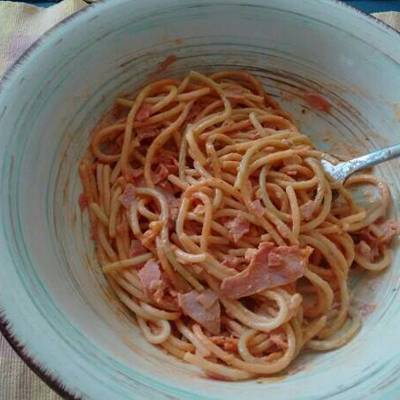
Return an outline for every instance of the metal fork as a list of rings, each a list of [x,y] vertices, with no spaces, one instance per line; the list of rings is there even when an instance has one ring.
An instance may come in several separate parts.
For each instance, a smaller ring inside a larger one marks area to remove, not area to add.
[[[370,167],[383,162],[400,156],[400,144],[399,144],[381,149],[351,160],[339,163],[335,165],[326,160],[321,160],[321,163],[325,172],[330,176],[333,181],[344,181],[348,177],[355,172],[365,168]]]

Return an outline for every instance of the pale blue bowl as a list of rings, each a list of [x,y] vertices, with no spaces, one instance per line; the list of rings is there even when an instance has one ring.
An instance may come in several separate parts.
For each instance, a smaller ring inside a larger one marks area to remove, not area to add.
[[[377,308],[365,318],[361,332],[351,343],[332,353],[303,355],[294,365],[298,372],[281,378],[235,383],[206,380],[195,368],[177,361],[146,343],[126,314],[107,294],[105,282],[95,261],[86,219],[81,217],[77,200],[80,188],[77,170],[78,161],[87,147],[90,130],[118,93],[131,90],[141,84],[166,56],[173,53],[178,59],[164,75],[180,74],[193,69],[204,71],[225,68],[245,68],[259,76],[274,96],[283,97],[282,105],[292,111],[303,132],[312,136],[320,146],[328,147],[335,139],[336,145],[331,151],[345,155],[399,141],[400,63],[400,39],[395,31],[341,3],[325,0],[249,0],[189,1],[167,0],[109,0],[86,9],[56,27],[31,48],[6,75],[0,87],[0,299],[3,331],[26,359],[47,376],[46,380],[66,396],[90,399],[222,399],[316,400],[398,399],[400,395],[400,341],[399,256],[387,272],[378,276],[368,275],[355,283],[356,306],[373,303]],[[327,115],[314,110],[302,114],[302,100],[292,95],[304,89],[322,92],[333,104],[332,112]],[[399,210],[399,162],[391,162],[378,170],[392,186],[395,213]]]

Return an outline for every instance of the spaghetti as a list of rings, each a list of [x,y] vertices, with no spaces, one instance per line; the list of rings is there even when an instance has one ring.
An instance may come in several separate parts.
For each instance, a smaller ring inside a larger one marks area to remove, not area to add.
[[[138,325],[146,339],[171,354],[203,369],[208,376],[228,380],[240,380],[274,374],[286,369],[305,347],[317,351],[331,350],[346,344],[360,329],[360,318],[350,309],[349,272],[356,267],[379,272],[391,263],[390,241],[398,231],[398,223],[384,219],[391,202],[388,186],[372,175],[362,174],[351,177],[344,184],[330,182],[321,167],[319,160],[325,158],[335,162],[331,156],[315,149],[309,138],[298,131],[293,121],[264,90],[259,81],[244,71],[225,71],[206,76],[193,71],[182,80],[163,79],[145,86],[136,96],[118,98],[114,107],[93,132],[89,149],[80,164],[79,170],[84,191],[80,199],[81,206],[87,205],[97,256],[108,282],[121,302],[135,314]],[[380,201],[368,210],[353,201],[351,188],[363,184],[374,185],[379,191]]]

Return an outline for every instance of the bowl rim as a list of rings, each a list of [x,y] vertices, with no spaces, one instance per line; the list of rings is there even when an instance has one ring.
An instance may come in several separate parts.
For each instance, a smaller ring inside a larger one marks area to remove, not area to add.
[[[29,350],[25,348],[13,332],[11,323],[7,320],[6,311],[0,303],[0,332],[14,351],[36,376],[37,376],[49,387],[60,396],[64,399],[71,400],[80,400],[81,398],[74,395],[64,383],[58,378],[54,376],[43,367],[39,360],[32,358],[29,354]],[[21,68],[34,53],[40,50],[41,46],[44,45],[48,37],[53,35],[66,25],[70,25],[74,21],[81,19],[88,18],[106,3],[112,3],[116,4],[115,0],[98,0],[94,3],[84,0],[87,5],[58,22],[46,31],[29,46],[5,71],[0,78],[0,96],[1,96],[5,82],[12,78],[17,68]],[[363,11],[341,0],[311,0],[317,3],[325,3],[327,7],[332,5],[336,5],[356,16],[363,18],[371,23],[379,26],[386,31],[393,33],[400,37],[400,32],[391,26],[373,15]],[[125,0],[119,0],[120,3]]]

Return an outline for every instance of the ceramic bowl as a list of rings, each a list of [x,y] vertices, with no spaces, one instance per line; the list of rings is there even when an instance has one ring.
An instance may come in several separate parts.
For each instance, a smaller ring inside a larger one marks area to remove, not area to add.
[[[303,132],[311,136],[319,146],[339,155],[348,156],[399,141],[400,93],[400,36],[389,27],[341,3],[327,0],[217,0],[109,0],[89,7],[63,22],[46,34],[7,72],[0,89],[0,297],[2,330],[20,353],[50,384],[66,397],[90,399],[224,399],[315,400],[398,399],[400,394],[400,306],[399,283],[400,260],[397,254],[390,269],[379,275],[368,274],[354,281],[354,306],[359,308],[363,316],[363,328],[357,337],[343,348],[328,353],[304,355],[280,378],[231,383],[206,379],[196,368],[175,360],[146,342],[126,312],[112,298],[95,259],[86,216],[82,217],[78,205],[78,196],[81,191],[77,167],[88,143],[89,132],[119,93],[133,90],[155,76],[179,76],[193,69],[205,72],[222,69],[246,69],[258,76],[269,90],[293,115]],[[376,169],[392,187],[394,216],[399,212],[399,161],[394,161]],[[333,106],[328,114],[312,108],[301,97],[307,91],[320,92]],[[157,73],[159,63],[173,53],[177,60],[162,73]]]

